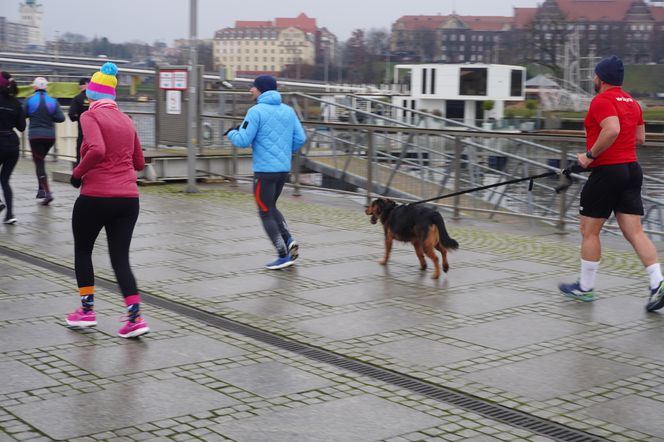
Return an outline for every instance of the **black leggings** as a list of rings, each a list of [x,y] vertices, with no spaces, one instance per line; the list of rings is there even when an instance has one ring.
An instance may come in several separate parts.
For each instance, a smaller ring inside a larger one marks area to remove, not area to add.
[[[45,165],[45,159],[49,151],[55,143],[55,139],[44,138],[42,139],[30,139],[30,142],[33,160],[35,164],[39,188],[47,192],[51,191],[49,189]]]
[[[10,177],[19,159],[19,148],[12,148],[0,147],[0,182],[3,192],[7,212],[5,218],[7,220],[13,217],[13,193],[9,183]]]
[[[85,287],[94,286],[94,271],[92,261],[92,254],[95,242],[101,229],[105,227],[108,243],[108,247],[112,266],[122,293],[124,297],[138,294],[136,281],[130,267],[129,256],[129,250],[134,228],[139,214],[139,198],[115,198],[80,196],[75,202],[72,218],[72,223],[75,245],[75,270],[78,287]]]
[[[259,214],[265,231],[275,247],[280,257],[285,257],[288,253],[286,243],[290,236],[286,222],[283,216],[276,206],[277,201],[288,177],[289,173],[285,172],[271,173],[262,173],[256,172],[254,175],[254,196],[259,209]]]

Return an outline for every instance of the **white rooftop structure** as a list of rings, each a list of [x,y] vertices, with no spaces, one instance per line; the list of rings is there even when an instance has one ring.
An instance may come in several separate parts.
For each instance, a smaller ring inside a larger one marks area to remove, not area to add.
[[[409,77],[410,81],[410,93],[392,96],[392,104],[418,110],[425,110],[429,112],[439,111],[443,117],[458,120],[470,125],[478,125],[479,121],[487,118],[502,119],[505,101],[525,101],[525,88],[526,68],[519,66],[492,64],[401,64],[395,66],[395,83],[399,83],[399,79]],[[493,101],[493,108],[485,113],[483,106],[484,101]]]

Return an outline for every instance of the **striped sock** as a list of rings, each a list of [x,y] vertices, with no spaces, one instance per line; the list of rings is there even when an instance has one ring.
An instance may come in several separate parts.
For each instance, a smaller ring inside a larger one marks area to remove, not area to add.
[[[86,313],[94,309],[94,298],[95,286],[88,286],[86,287],[79,287],[79,292],[83,311]]]
[[[136,320],[140,318],[140,294],[136,294],[125,297],[125,303],[127,307],[127,313],[129,322],[136,322]]]

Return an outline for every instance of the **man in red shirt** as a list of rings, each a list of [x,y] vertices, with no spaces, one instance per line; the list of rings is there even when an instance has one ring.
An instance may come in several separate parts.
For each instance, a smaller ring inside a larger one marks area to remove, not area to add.
[[[636,154],[636,146],[645,143],[645,127],[641,109],[638,103],[621,88],[624,75],[623,61],[615,55],[600,61],[595,68],[594,86],[597,93],[591,103],[584,122],[586,133],[586,152],[577,154],[579,163],[582,167],[591,169],[591,174],[581,193],[580,202],[580,231],[582,235],[580,279],[575,283],[558,285],[560,290],[566,296],[583,301],[594,301],[593,289],[601,255],[600,232],[605,222],[613,212],[625,239],[629,241],[645,267],[650,281],[650,297],[646,306],[647,311],[654,311],[664,307],[664,282],[655,246],[642,230],[641,217],[644,213],[641,195],[643,175]]]

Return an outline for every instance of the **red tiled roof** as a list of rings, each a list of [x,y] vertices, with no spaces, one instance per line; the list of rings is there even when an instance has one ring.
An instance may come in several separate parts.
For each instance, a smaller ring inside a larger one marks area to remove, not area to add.
[[[433,30],[437,29],[450,18],[455,17],[466,25],[469,29],[480,31],[501,30],[513,23],[513,18],[505,16],[470,16],[448,15],[442,15],[430,16],[421,15],[417,16],[403,16],[398,19],[395,25],[399,24],[403,28],[411,30],[419,29],[420,30]]]
[[[238,28],[247,28],[268,27],[272,27],[273,25],[272,21],[248,21],[244,20],[246,21],[236,21],[235,23],[235,27]]]
[[[568,21],[622,21],[634,0],[556,0],[560,9]]]
[[[503,30],[509,27],[513,24],[514,20],[512,17],[502,16],[459,16],[458,18],[467,26],[473,30],[478,31],[498,31]]]
[[[651,12],[656,22],[664,22],[664,7],[652,6],[650,6]]]
[[[317,28],[316,27],[316,19],[308,17],[306,14],[302,13],[294,18],[288,18],[280,17],[275,19],[275,26],[281,28],[294,27],[309,33],[315,33]]]
[[[449,18],[449,16],[444,16],[440,15],[434,16],[425,16],[421,15],[417,16],[413,16],[407,15],[399,18],[395,24],[400,25],[404,28],[409,30],[422,29],[434,30],[440,27],[441,24]]]
[[[515,28],[519,29],[523,29],[528,27],[531,22],[537,11],[537,8],[518,8],[514,7],[514,24]]]

